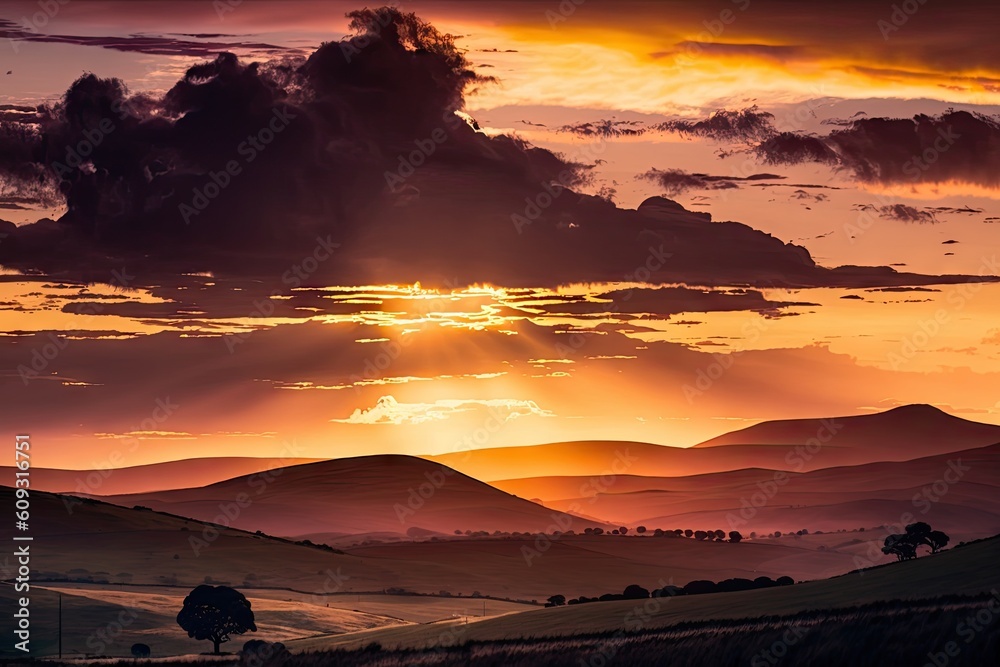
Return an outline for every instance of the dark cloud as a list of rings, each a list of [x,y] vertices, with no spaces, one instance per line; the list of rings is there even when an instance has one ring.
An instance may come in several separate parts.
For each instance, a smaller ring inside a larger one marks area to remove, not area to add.
[[[846,128],[822,137],[784,132],[760,143],[755,149],[758,156],[767,164],[793,164],[812,162],[827,164],[849,173],[861,182],[881,184],[962,182],[992,188],[1000,187],[1000,121],[995,117],[964,111],[949,111],[939,116],[916,115],[912,119],[864,118],[853,120]]]
[[[0,37],[12,40],[90,46],[130,52],[167,56],[211,57],[221,52],[235,50],[257,53],[278,54],[296,50],[265,43],[238,41],[227,42],[186,40],[168,36],[132,35],[121,37],[47,34],[32,29],[30,30],[15,22],[0,18]],[[236,36],[218,34],[204,35],[192,34],[183,36],[207,40]]]
[[[776,132],[772,122],[774,118],[773,114],[760,110],[757,105],[739,110],[718,110],[707,119],[694,121],[688,120],[672,120],[653,126],[655,130],[676,132],[682,134],[724,142],[760,142],[774,136]]]
[[[921,210],[905,204],[900,204],[877,206],[870,204],[856,205],[853,208],[860,211],[872,211],[884,219],[888,219],[911,223],[937,223],[939,222],[933,210]]]
[[[77,80],[59,102],[35,121],[0,121],[0,177],[15,193],[62,198],[69,210],[58,222],[21,228],[0,253],[24,262],[46,263],[118,251],[148,250],[165,259],[244,249],[301,246],[326,232],[349,236],[366,208],[416,168],[459,168],[479,171],[481,176],[533,188],[535,184],[560,179],[565,187],[581,182],[577,166],[509,137],[490,139],[456,116],[466,88],[489,81],[473,72],[452,39],[411,15],[383,8],[350,13],[354,36],[324,45],[308,58],[246,64],[229,52],[191,68],[161,99],[131,94],[119,80],[86,75]]]
[[[699,173],[690,173],[677,169],[668,169],[662,170],[654,168],[636,177],[657,184],[666,194],[674,196],[688,190],[695,189],[717,190],[738,188],[740,182],[783,179],[786,177],[773,174],[763,173],[744,177],[711,175]]]
[[[22,198],[60,199],[68,210],[59,218],[22,226],[1,225],[0,263],[24,270],[61,272],[62,276],[104,281],[123,266],[150,277],[205,271],[267,277],[279,287],[289,267],[306,266],[319,242],[338,246],[331,261],[313,262],[308,278],[316,284],[422,283],[436,286],[489,282],[511,286],[603,281],[703,284],[871,286],[953,281],[963,278],[914,276],[883,267],[822,268],[805,250],[736,222],[709,224],[711,217],[655,196],[635,210],[621,210],[605,198],[575,192],[587,180],[593,158],[575,162],[510,136],[488,136],[459,114],[466,93],[493,81],[474,72],[454,40],[413,15],[383,8],[351,12],[351,36],[325,44],[309,56],[248,63],[227,52],[193,67],[162,97],[135,94],[118,81],[88,74],[75,81],[59,103],[39,111],[39,118],[0,121],[0,180]],[[750,137],[766,128],[770,116],[753,109],[723,113],[675,130],[712,137]],[[742,179],[693,174],[712,188],[731,187]]]
[[[632,136],[640,136],[646,133],[646,129],[640,121],[622,121],[611,119],[604,119],[597,121],[562,126],[557,131],[571,133],[582,136],[594,136],[606,138]]]

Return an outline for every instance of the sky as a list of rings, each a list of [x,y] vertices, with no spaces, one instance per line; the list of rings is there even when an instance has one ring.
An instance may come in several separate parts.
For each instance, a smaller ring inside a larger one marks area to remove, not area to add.
[[[0,219],[16,224],[12,255],[0,255],[0,363],[5,421],[44,439],[37,464],[66,468],[111,467],[209,455],[335,457],[387,452],[417,454],[584,439],[620,439],[686,446],[762,420],[867,413],[909,403],[930,403],[969,419],[1000,424],[1000,285],[980,280],[1000,274],[1000,52],[995,37],[1000,17],[990,3],[886,3],[702,2],[410,2],[397,5],[454,37],[470,71],[457,102],[406,85],[425,73],[410,57],[353,79],[316,57],[307,83],[268,103],[307,113],[256,164],[275,162],[277,177],[243,176],[210,211],[219,236],[180,240],[169,254],[160,236],[124,251],[114,225],[89,230],[93,253],[46,241],[53,232],[31,223],[46,217],[80,226],[77,194],[32,197],[14,159],[0,165]],[[257,71],[245,64],[283,59],[300,65],[327,41],[353,66],[375,60],[362,41],[355,61],[335,44],[350,32],[345,14],[360,5],[337,2],[69,2],[57,5],[9,1],[0,13],[0,121],[33,127],[34,105],[56,103],[81,74],[121,78],[145,122],[107,135],[156,150],[168,130],[179,137],[158,157],[182,177],[202,178],[243,155],[229,139],[215,152],[213,138],[258,109]],[[569,190],[592,197],[543,206],[551,163],[577,169]],[[318,233],[278,258],[271,220]],[[326,244],[324,221],[350,208],[353,194],[366,199],[357,225],[340,225]],[[352,156],[375,145],[380,159],[371,187]],[[238,54],[242,64],[185,75],[223,50]],[[401,170],[420,141],[434,148],[408,176]],[[220,97],[200,93],[213,80],[233,81]],[[387,105],[372,104],[369,86],[386,85]],[[646,199],[659,196],[679,203],[686,213]],[[893,267],[827,273],[818,267]],[[380,174],[402,173],[399,189]],[[146,180],[156,186],[155,168],[145,163]],[[226,109],[218,127],[207,110]]]

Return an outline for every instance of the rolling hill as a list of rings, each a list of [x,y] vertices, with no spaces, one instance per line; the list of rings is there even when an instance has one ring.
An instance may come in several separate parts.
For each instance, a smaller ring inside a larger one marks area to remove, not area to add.
[[[962,539],[982,537],[1000,532],[1000,444],[901,462],[882,462],[797,473],[756,468],[683,477],[654,477],[624,475],[604,480],[569,476],[506,480],[492,483],[499,488],[557,509],[576,508],[578,512],[615,524],[669,528],[737,528],[745,534],[805,529],[829,531],[896,523],[904,510]]]
[[[38,490],[58,493],[105,495],[140,493],[170,489],[198,487],[239,476],[271,469],[320,461],[325,459],[304,458],[208,457],[126,467],[89,470],[76,470],[33,467],[31,475],[32,487]],[[5,479],[12,479],[15,468],[8,466],[0,466],[0,474]]]
[[[927,557],[833,578],[768,589],[667,598],[658,602],[629,600],[594,603],[529,611],[513,616],[484,619],[463,627],[460,621],[450,621],[422,627],[410,626],[293,641],[289,646],[294,650],[319,650],[339,647],[357,648],[377,642],[385,648],[450,646],[456,642],[533,638],[563,637],[588,633],[635,630],[638,618],[643,630],[668,627],[682,623],[708,620],[758,618],[763,616],[794,614],[811,610],[830,610],[879,601],[923,599],[953,594],[972,595],[987,593],[1000,587],[1000,571],[993,565],[1000,557],[1000,539],[994,538]]]
[[[874,414],[836,417],[827,419],[804,419],[768,421],[722,435],[695,445],[695,449],[739,445],[798,445],[814,437],[826,424],[835,423],[839,428],[835,436],[835,446],[870,450],[887,460],[903,460],[1000,443],[1000,426],[966,420],[949,414],[931,405],[913,404]]]
[[[849,466],[882,461],[901,461],[1000,443],[1000,426],[976,423],[951,416],[930,406],[907,406],[881,413],[856,417],[768,422],[710,440],[689,449],[625,441],[587,441],[476,450],[424,457],[486,481],[555,476],[607,476],[634,475],[674,477],[752,468],[802,472],[837,466]]]
[[[415,457],[384,455],[331,460],[285,468],[279,473],[255,473],[199,488],[104,497],[108,501],[127,506],[136,505],[208,521],[227,522],[234,527],[289,537],[381,532],[420,536],[430,533],[452,534],[457,530],[490,531],[553,531],[566,522],[584,527],[604,525],[597,522],[571,517],[511,495],[441,465]]]

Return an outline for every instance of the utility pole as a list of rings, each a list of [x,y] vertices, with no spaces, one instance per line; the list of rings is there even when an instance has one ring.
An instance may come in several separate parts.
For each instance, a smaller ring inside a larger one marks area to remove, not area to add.
[[[62,659],[62,594],[60,591],[58,594],[58,650],[59,658]]]

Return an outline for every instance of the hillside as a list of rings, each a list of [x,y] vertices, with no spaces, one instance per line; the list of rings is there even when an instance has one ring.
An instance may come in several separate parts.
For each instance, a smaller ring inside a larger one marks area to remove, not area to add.
[[[234,527],[284,536],[369,533],[375,531],[422,535],[429,531],[450,535],[456,530],[515,531],[557,531],[560,523],[573,522],[582,527],[602,525],[593,521],[576,519],[511,495],[448,468],[416,457],[382,455],[332,460],[285,468],[280,474],[263,473],[243,476],[197,489],[182,489],[155,493],[108,496],[107,501],[126,506],[138,505],[203,520],[215,520],[229,506],[237,508],[228,519]]]
[[[102,495],[141,493],[170,489],[198,487],[239,476],[276,468],[315,462],[325,459],[304,458],[210,457],[206,457],[100,470],[75,470],[33,467],[31,475],[32,487],[38,490],[59,493]],[[0,474],[5,479],[11,479],[15,469],[10,466],[0,466]]]
[[[559,637],[636,628],[636,620],[642,618],[641,628],[645,630],[668,627],[683,622],[724,619],[758,618],[763,616],[793,614],[809,610],[847,608],[876,601],[909,600],[956,594],[972,595],[986,593],[1000,586],[1000,571],[994,565],[1000,558],[1000,539],[994,539],[949,550],[940,554],[834,578],[760,590],[667,598],[659,602],[623,601],[604,602],[529,611],[516,616],[485,619],[464,627],[459,622],[447,622],[428,627],[393,628],[291,642],[294,650],[316,650],[335,647],[356,648],[376,641],[386,648],[449,645],[457,635],[461,642],[521,638]]]
[[[901,461],[1000,443],[1000,426],[981,424],[954,417],[928,406],[908,406],[881,413],[857,417],[766,422],[710,440],[690,449],[624,441],[589,441],[557,443],[531,446],[484,449],[424,457],[486,481],[555,476],[633,475],[674,477],[753,468],[802,472],[837,466],[849,466],[882,461]]]
[[[710,439],[693,446],[699,448],[739,445],[799,445],[814,437],[827,424],[833,423],[839,427],[833,443],[838,447],[850,447],[877,452],[887,460],[901,460],[979,447],[1000,442],[1000,426],[971,421],[951,415],[933,406],[916,404],[904,406],[873,414],[827,418],[767,421]]]
[[[653,528],[686,528],[727,527],[731,515],[742,521],[733,526],[745,534],[806,529],[827,531],[875,526],[898,520],[903,507],[958,538],[966,539],[995,534],[1000,530],[1000,444],[992,446],[900,462],[885,462],[822,469],[804,473],[751,469],[681,477],[655,477],[624,475],[603,481],[569,476],[505,480],[492,483],[499,488],[557,509],[576,507],[586,514],[612,523]]]

